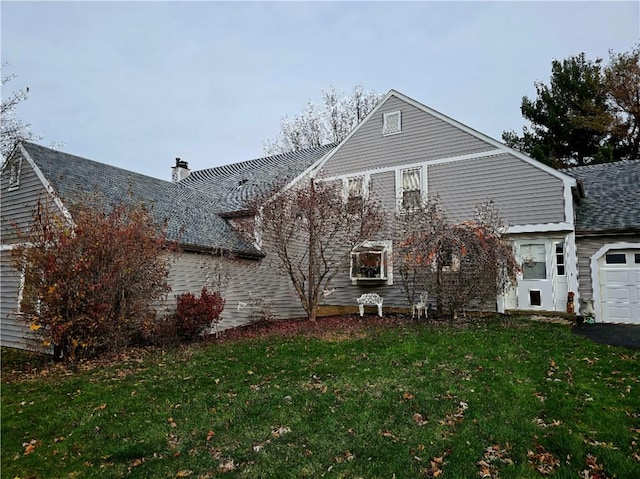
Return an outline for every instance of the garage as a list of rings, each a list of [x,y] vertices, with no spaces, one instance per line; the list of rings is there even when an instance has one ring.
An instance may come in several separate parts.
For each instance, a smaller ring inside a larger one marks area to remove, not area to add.
[[[600,295],[600,317],[603,322],[635,324],[640,324],[640,249],[611,249],[604,253],[598,260],[598,271]]]

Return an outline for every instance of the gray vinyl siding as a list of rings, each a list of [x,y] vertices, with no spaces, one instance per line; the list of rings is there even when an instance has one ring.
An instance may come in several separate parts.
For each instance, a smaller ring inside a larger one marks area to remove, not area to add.
[[[370,193],[372,197],[380,201],[385,209],[390,215],[394,214],[396,206],[395,181],[395,173],[391,171],[371,174],[370,179]]]
[[[1,293],[0,298],[0,345],[4,347],[11,347],[24,349],[30,346],[25,338],[28,332],[25,322],[17,316],[17,302],[20,285],[20,272],[13,265],[13,259],[10,251],[5,250],[0,252],[0,289]]]
[[[19,186],[13,189],[9,189],[9,167],[5,168],[0,175],[0,238],[2,245],[15,244],[18,240],[18,230],[28,233],[31,225],[38,200],[45,197],[46,192],[42,183],[27,160],[22,158]],[[21,274],[15,267],[11,249],[2,249],[0,255],[0,344],[5,347],[12,347],[24,349],[30,349],[36,346],[23,319],[18,316],[18,298]],[[18,159],[15,155],[10,161]]]
[[[175,300],[178,295],[187,292],[198,294],[205,285],[212,290],[212,283],[207,281],[207,276],[219,269],[227,275],[229,280],[222,292],[225,299],[225,306],[218,327],[222,330],[247,324],[253,316],[259,314],[257,303],[261,299],[269,302],[275,315],[278,319],[305,317],[306,314],[288,276],[280,275],[272,257],[259,260],[252,260],[237,258],[229,258],[197,253],[185,253],[173,259],[169,279],[172,290],[161,310],[167,314],[175,310]]]
[[[31,225],[38,201],[44,199],[46,192],[44,186],[27,160],[23,158],[20,176],[20,183],[18,188],[10,190],[8,177],[9,173],[8,168],[2,171],[0,182],[1,213],[0,218],[0,236],[3,244],[13,243],[17,242],[17,228],[27,233]]]
[[[342,145],[323,167],[321,173],[323,177],[339,176],[353,172],[362,172],[382,167],[390,167],[493,150],[495,147],[460,129],[393,96],[392,96]],[[383,114],[401,110],[401,119],[402,131],[398,134],[382,136]]]
[[[450,220],[457,222],[474,218],[474,205],[492,198],[503,217],[510,225],[540,224],[565,222],[564,203],[564,188],[562,180],[526,162],[508,154],[496,156],[458,161],[428,166],[427,174],[429,195],[437,194]]]

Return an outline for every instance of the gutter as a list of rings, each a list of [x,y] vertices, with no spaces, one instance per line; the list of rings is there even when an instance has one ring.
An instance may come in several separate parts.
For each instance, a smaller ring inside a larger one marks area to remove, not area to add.
[[[202,246],[190,244],[180,244],[179,246],[184,252],[203,253],[212,254],[216,256],[232,258],[235,257],[247,259],[258,260],[265,258],[267,254],[257,251],[253,252],[245,251],[232,251],[228,249]]]
[[[575,233],[576,237],[592,237],[612,235],[633,235],[640,234],[640,228],[619,228],[617,229],[589,230],[577,230],[577,228]]]

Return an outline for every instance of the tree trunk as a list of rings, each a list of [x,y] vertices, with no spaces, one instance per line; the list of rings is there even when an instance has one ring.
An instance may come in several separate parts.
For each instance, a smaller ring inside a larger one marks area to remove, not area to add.
[[[316,322],[317,310],[317,303],[314,299],[315,281],[315,264],[316,260],[315,256],[316,252],[315,246],[316,236],[316,221],[315,186],[314,179],[310,178],[310,197],[311,203],[309,206],[309,228],[308,233],[309,233],[308,280],[307,294],[308,296],[308,318],[312,321]]]

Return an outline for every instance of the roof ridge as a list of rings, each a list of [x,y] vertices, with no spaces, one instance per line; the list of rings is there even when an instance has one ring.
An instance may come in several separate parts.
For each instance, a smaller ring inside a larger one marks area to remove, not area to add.
[[[613,167],[617,165],[622,165],[630,163],[640,163],[640,158],[636,158],[632,159],[627,159],[610,162],[599,163],[595,163],[584,165],[577,165],[565,167],[560,169],[559,171],[568,171],[566,172],[574,171],[580,169],[591,169],[602,168]]]
[[[160,182],[172,184],[171,181],[159,178],[120,167],[94,160],[78,155],[55,149],[48,147],[29,141],[24,140],[20,143],[27,146],[42,149],[58,155],[63,155],[91,163],[97,165],[115,170],[117,170],[141,177],[148,178]]]
[[[226,169],[234,169],[233,172],[242,171],[246,168],[242,167],[257,165],[256,166],[277,162],[286,159],[291,159],[311,153],[324,150],[330,150],[339,144],[339,142],[335,142],[316,147],[306,148],[298,150],[285,152],[267,156],[254,158],[253,159],[206,168],[199,170],[194,170],[191,174],[195,173],[208,172],[223,171]]]

